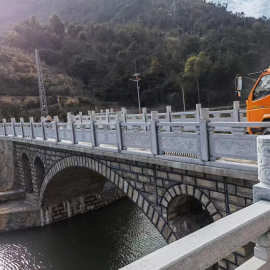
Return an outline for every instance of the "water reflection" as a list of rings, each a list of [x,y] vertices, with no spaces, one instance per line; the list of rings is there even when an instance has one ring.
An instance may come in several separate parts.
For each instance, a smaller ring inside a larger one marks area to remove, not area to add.
[[[165,242],[157,231],[144,215],[128,200],[122,200],[102,210],[84,215],[76,217],[71,220],[43,228],[17,232],[8,233],[0,235],[0,270],[38,270],[36,269],[57,270],[91,269],[98,270],[115,270],[165,245]]]

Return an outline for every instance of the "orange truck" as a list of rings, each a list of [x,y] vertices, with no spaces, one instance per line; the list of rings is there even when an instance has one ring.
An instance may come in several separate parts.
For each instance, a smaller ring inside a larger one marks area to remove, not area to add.
[[[246,103],[247,118],[248,122],[270,122],[270,67],[262,72],[254,85],[247,98]],[[236,89],[240,97],[243,89],[243,76],[236,76]],[[265,134],[270,134],[270,130],[268,129],[258,130],[259,129],[253,130],[249,130],[250,133],[255,133],[259,132]]]

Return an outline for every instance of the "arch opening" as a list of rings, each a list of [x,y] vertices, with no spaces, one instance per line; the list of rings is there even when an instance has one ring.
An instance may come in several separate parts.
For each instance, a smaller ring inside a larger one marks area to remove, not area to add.
[[[23,174],[24,183],[25,191],[28,193],[32,193],[33,191],[33,184],[31,171],[31,167],[30,162],[26,154],[23,154],[22,156]]]
[[[175,228],[178,239],[179,239],[208,225],[213,222],[213,218],[209,215],[208,211],[204,209],[200,201],[191,196],[187,195],[176,196],[168,205],[168,220],[173,227]]]
[[[38,157],[37,157],[34,162],[35,172],[36,183],[38,188],[39,191],[40,189],[45,176],[45,170],[42,160]]]
[[[173,198],[168,205],[168,220],[173,228],[175,229],[178,240],[179,239],[204,227],[214,222],[213,218],[212,218],[207,210],[203,208],[203,206],[201,202],[195,198],[189,195],[182,194]],[[206,270],[218,270],[218,262],[216,264]]]
[[[103,176],[85,167],[68,167],[57,173],[50,181],[41,195],[41,207],[45,215],[45,224],[53,223],[76,215],[85,213],[89,211],[98,209],[124,196],[118,189]]]

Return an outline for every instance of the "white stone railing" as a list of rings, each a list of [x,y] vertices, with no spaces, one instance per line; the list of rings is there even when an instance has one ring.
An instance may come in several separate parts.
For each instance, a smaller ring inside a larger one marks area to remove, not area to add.
[[[0,123],[0,136],[13,137],[35,140],[41,140],[59,143],[78,144],[94,148],[102,148],[109,151],[113,150],[120,152],[135,151],[141,154],[158,156],[177,161],[182,160],[202,162],[214,161],[220,159],[228,158],[232,159],[257,161],[256,135],[247,134],[248,128],[252,128],[261,129],[270,128],[270,122],[259,123],[237,122],[211,122],[208,117],[210,113],[205,109],[200,109],[200,121],[188,122],[164,122],[158,119],[157,112],[152,112],[151,117],[152,121],[142,122],[128,122],[118,119],[114,122],[110,123],[105,123],[91,120],[87,122],[79,123],[75,121],[65,123],[59,122],[56,120],[48,123],[44,121],[37,123],[32,120],[26,124],[22,119],[18,123],[13,118],[11,122],[6,122]]]
[[[270,136],[263,136],[258,138],[258,162],[260,183],[254,186],[254,204],[231,215],[217,221],[171,244],[152,253],[125,267],[120,270],[192,270],[204,270],[230,255],[233,252],[242,247],[250,242],[255,242],[254,257],[249,260],[237,268],[237,270],[266,270],[270,269],[270,176]]]
[[[111,109],[107,109],[98,113],[94,111],[89,111],[87,116],[82,113],[77,114],[79,115],[72,115],[70,112],[67,116],[68,119],[76,122],[77,123],[85,123],[93,120],[98,122],[107,124],[116,122],[120,118],[126,122],[147,122],[151,121],[151,113],[147,113],[147,109],[143,108],[141,114],[133,114],[127,113],[127,109],[123,108],[120,112],[115,112]],[[209,120],[215,122],[241,122],[246,121],[246,110],[240,109],[240,105],[238,101],[234,101],[232,110],[208,110],[209,114],[208,115]],[[157,120],[161,121],[172,122],[194,122],[199,121],[200,115],[201,105],[197,103],[195,111],[179,112],[172,112],[171,106],[166,106],[166,113],[156,113]]]

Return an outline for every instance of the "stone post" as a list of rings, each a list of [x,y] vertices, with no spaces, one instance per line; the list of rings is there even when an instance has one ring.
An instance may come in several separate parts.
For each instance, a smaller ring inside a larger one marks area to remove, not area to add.
[[[201,108],[202,110],[201,104],[196,104],[196,115],[195,116],[197,121],[199,122],[200,120],[200,116]]]
[[[7,132],[6,125],[7,122],[5,118],[1,121],[3,122],[4,134],[5,138],[7,136]]]
[[[116,129],[117,143],[117,147],[119,152],[121,152],[123,149],[123,143],[122,130],[121,121],[119,115],[117,115],[116,123],[115,126],[116,124]]]
[[[105,114],[106,112],[106,123],[109,124],[110,122],[110,110],[108,109],[107,108]]]
[[[270,136],[259,136],[257,139],[258,164],[258,176],[260,183],[253,187],[253,197],[254,203],[261,200],[270,201]],[[265,269],[270,269],[270,233],[268,232],[260,237],[256,242],[256,246],[254,252],[255,257],[264,261],[268,263],[265,265]]]
[[[121,108],[122,119],[121,119],[125,124],[127,121],[127,109],[125,108]]]
[[[172,122],[172,115],[171,117],[172,110],[171,106],[166,106],[166,121],[168,122]],[[171,126],[169,126],[167,131],[170,132],[171,132],[172,128],[171,130]]]
[[[95,126],[95,120],[94,122],[93,117],[91,121],[90,120],[90,124],[91,140],[92,148],[96,147],[97,145],[96,137]]]
[[[21,128],[22,138],[26,137],[25,136],[24,129],[24,119],[22,116],[20,119],[20,124]]]
[[[233,113],[232,117],[234,122],[240,122],[240,102],[238,101],[234,101],[233,104]]]
[[[12,130],[14,138],[15,136],[16,138],[16,128],[15,130],[16,119],[15,118],[11,118]]]
[[[45,125],[45,117],[41,117],[41,127],[42,131],[41,129],[42,133],[42,138],[45,142],[46,138]]]
[[[201,160],[204,161],[209,161],[210,157],[209,152],[209,139],[208,128],[208,124],[209,118],[208,120],[209,114],[208,109],[201,109],[200,112],[200,140],[201,156]]]
[[[35,139],[34,130],[34,125],[33,127],[34,119],[33,117],[29,117],[30,126],[31,132],[31,139]]]
[[[159,154],[158,137],[157,131],[158,113],[157,111],[152,111],[151,114],[151,147],[151,151],[153,155],[157,155]]]
[[[147,123],[147,108],[143,107],[145,108],[142,108],[142,119],[144,123]],[[147,131],[147,127],[145,125],[144,130]]]

